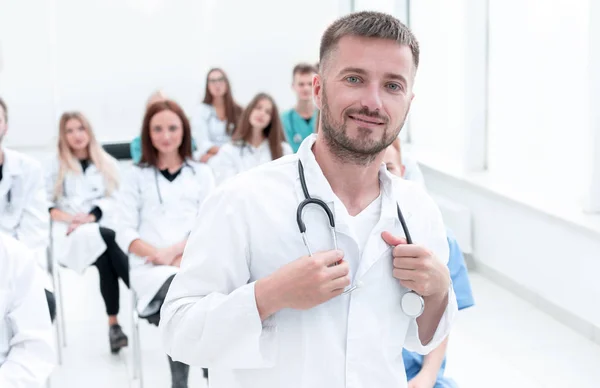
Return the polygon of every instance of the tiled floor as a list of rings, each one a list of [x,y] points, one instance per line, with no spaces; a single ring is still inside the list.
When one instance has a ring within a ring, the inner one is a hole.
[[[449,350],[448,375],[452,376],[462,388],[595,388],[600,386],[600,347],[587,340],[474,272],[471,276],[477,306],[460,312],[458,322],[451,336]],[[110,355],[108,348],[107,327],[95,269],[90,269],[82,278],[67,270],[61,271],[66,298],[65,307],[68,346],[63,350],[63,364],[56,369],[52,377],[52,388],[123,388],[136,385],[130,384],[131,368],[131,354],[129,349],[116,356]],[[166,355],[162,352],[158,329],[142,321],[141,328],[143,359],[144,387],[149,388],[170,388],[170,376]],[[127,333],[131,332],[129,319],[125,312],[129,311],[129,293],[123,290],[121,322]],[[207,387],[200,369],[192,369],[189,387],[200,388]]]

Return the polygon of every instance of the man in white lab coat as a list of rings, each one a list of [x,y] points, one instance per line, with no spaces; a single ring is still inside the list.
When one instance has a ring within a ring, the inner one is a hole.
[[[4,233],[15,238],[23,243],[34,252],[35,257],[41,272],[45,272],[47,268],[47,261],[46,257],[49,240],[49,217],[41,165],[32,158],[3,146],[3,140],[8,129],[8,109],[6,103],[0,97],[0,233]],[[54,317],[56,304],[53,293],[46,289],[46,296],[52,318]],[[49,280],[47,276],[45,285],[50,288]]]
[[[44,296],[43,279],[37,268],[33,252],[20,242],[11,237],[0,233],[0,388],[29,388],[42,387],[45,383],[55,365],[55,352],[52,327],[48,310]]]
[[[174,279],[162,309],[161,325],[166,351],[176,360],[210,369],[210,386],[217,388],[393,388],[405,388],[407,384],[402,358],[402,347],[425,354],[438,346],[448,334],[457,309],[447,267],[448,245],[440,212],[422,187],[391,175],[382,163],[386,148],[397,136],[409,110],[419,55],[418,43],[410,31],[391,15],[363,11],[335,21],[321,37],[320,71],[313,81],[313,97],[321,112],[319,134],[307,137],[296,153],[237,176],[216,190],[204,203],[183,255],[181,270]],[[423,296],[424,309],[417,319],[401,301],[410,289]],[[297,214],[298,205],[310,197],[318,199],[331,210],[336,248],[324,207],[311,204]],[[414,244],[407,244],[398,210],[398,204]],[[306,226],[306,236],[299,234]]]

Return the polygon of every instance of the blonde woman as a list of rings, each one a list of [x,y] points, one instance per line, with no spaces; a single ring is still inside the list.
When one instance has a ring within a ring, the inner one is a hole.
[[[114,354],[127,345],[128,340],[118,323],[117,316],[119,309],[119,277],[129,287],[128,257],[115,243],[115,233],[110,226],[114,224],[115,195],[118,188],[118,166],[116,160],[106,153],[97,142],[87,119],[80,112],[64,113],[60,120],[58,148],[58,156],[48,171],[46,182],[47,193],[50,204],[50,214],[53,221],[52,235],[54,246],[53,252],[59,262],[81,274],[91,265],[96,265],[100,279],[100,289],[106,308],[109,324],[109,341],[111,350]]]

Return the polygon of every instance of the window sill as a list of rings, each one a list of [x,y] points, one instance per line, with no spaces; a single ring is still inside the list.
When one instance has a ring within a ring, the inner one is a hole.
[[[541,213],[550,218],[578,228],[588,233],[592,233],[596,237],[600,236],[600,213],[587,213],[582,210],[582,204],[573,198],[553,198],[542,191],[526,190],[513,182],[507,182],[489,172],[464,172],[462,167],[457,162],[449,163],[438,156],[433,152],[412,147],[407,147],[411,155],[416,159],[426,175],[428,172],[456,180],[477,190],[531,210]]]

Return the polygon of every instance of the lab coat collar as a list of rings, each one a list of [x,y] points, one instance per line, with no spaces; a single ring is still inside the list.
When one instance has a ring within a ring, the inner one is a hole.
[[[8,176],[14,177],[22,174],[22,165],[19,161],[19,156],[16,152],[6,148],[2,146],[0,146],[4,155],[3,168],[3,174],[5,177]]]
[[[301,144],[297,153],[300,160],[303,164],[307,187],[308,191],[311,196],[322,200],[329,204],[335,204],[335,206],[344,206],[332,190],[320,167],[315,158],[312,148],[316,140],[316,134],[310,134]],[[397,219],[396,198],[394,187],[395,183],[399,179],[387,171],[386,166],[382,163],[379,174],[380,185],[382,200],[382,206],[381,219]],[[305,199],[301,189],[299,175],[297,179],[301,201]],[[407,218],[408,214],[403,214]]]
[[[388,172],[383,163],[380,168],[379,177],[382,203],[380,219],[375,228],[378,233],[373,233],[364,250],[370,252],[361,258],[356,274],[356,280],[363,275],[391,248],[379,235],[384,231],[389,231],[403,238],[402,228],[397,215],[397,204],[396,185],[401,184],[400,179]],[[336,232],[348,235],[357,241],[349,227],[348,214],[343,204],[335,194],[317,162],[312,151],[316,138],[316,134],[312,134],[303,141],[299,148],[297,154],[303,165],[309,194],[314,198],[318,198],[326,202],[332,211],[336,220]],[[305,200],[298,175],[296,189],[299,201]],[[403,214],[407,222],[411,215],[408,210],[403,210]]]

